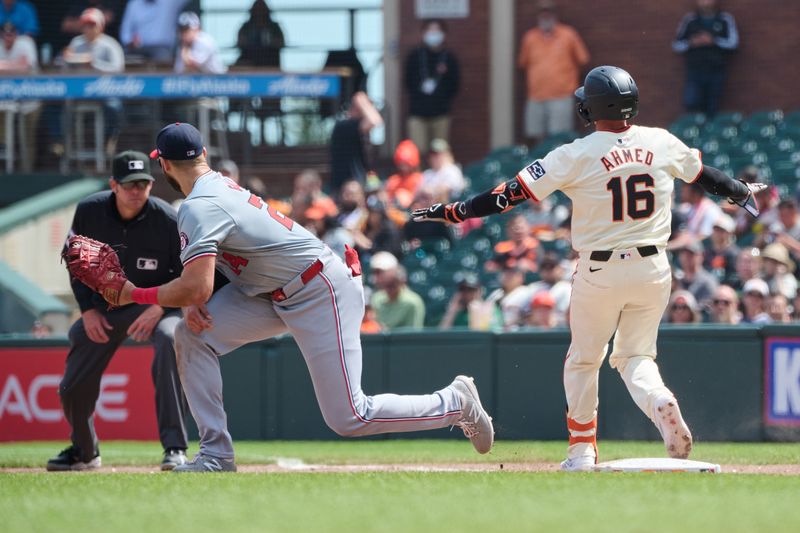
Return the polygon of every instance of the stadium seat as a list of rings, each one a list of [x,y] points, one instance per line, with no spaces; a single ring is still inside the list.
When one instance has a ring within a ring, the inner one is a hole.
[[[784,115],[782,110],[777,109],[775,110],[771,110],[756,112],[748,116],[741,124],[741,128],[745,129],[758,128],[770,124],[774,125],[779,123],[783,120]]]

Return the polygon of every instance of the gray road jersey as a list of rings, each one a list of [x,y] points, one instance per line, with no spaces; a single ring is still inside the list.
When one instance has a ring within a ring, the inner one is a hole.
[[[179,208],[178,225],[181,241],[181,259],[184,265],[201,256],[216,256],[217,268],[246,294],[254,295],[279,289],[312,264],[320,255],[325,245],[303,227],[268,206],[259,198],[218,173],[211,171],[200,177],[195,183],[194,188]]]

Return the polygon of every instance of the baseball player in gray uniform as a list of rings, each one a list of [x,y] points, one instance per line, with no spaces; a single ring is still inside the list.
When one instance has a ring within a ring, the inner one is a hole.
[[[169,124],[159,132],[152,158],[157,158],[170,184],[187,196],[179,209],[178,220],[184,269],[180,277],[162,286],[142,289],[127,281],[120,295],[120,306],[132,301],[184,308],[184,319],[174,332],[178,369],[188,402],[200,432],[200,449],[193,461],[176,468],[174,472],[204,472],[235,471],[234,452],[222,400],[222,382],[218,358],[245,344],[291,332],[304,355],[324,419],[341,436],[358,436],[459,426],[479,453],[487,453],[492,447],[494,435],[491,419],[482,407],[473,379],[458,375],[451,384],[431,394],[410,396],[387,394],[368,396],[361,389],[362,356],[359,330],[364,310],[361,268],[355,251],[347,249],[345,264],[317,238],[253,194],[208,167],[201,136],[191,124]],[[213,293],[215,268],[220,270],[230,282]]]
[[[666,130],[627,124],[638,113],[638,89],[632,77],[621,68],[606,66],[592,69],[576,93],[579,116],[597,129],[593,134],[557,148],[520,171],[514,179],[465,201],[415,210],[413,215],[416,220],[442,220],[456,224],[467,218],[504,212],[530,199],[539,201],[559,189],[573,201],[572,244],[580,256],[573,280],[569,321],[572,337],[563,374],[568,410],[569,449],[561,469],[568,471],[592,470],[597,460],[598,374],[612,336],[615,340],[609,363],[619,372],[637,406],[657,425],[670,457],[687,458],[693,439],[672,392],[664,385],[655,361],[658,326],[671,292],[671,268],[665,250],[670,231],[672,193],[675,177],[687,183],[697,182],[710,194],[725,196],[757,215],[757,208],[748,203],[754,193],[766,187],[762,184],[746,184],[732,179],[713,167],[703,165],[699,151],[689,148]]]

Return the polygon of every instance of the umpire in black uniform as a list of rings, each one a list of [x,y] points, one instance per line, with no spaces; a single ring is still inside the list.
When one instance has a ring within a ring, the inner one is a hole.
[[[173,341],[174,330],[181,317],[180,309],[165,309],[157,305],[132,304],[110,310],[102,297],[74,278],[72,288],[82,316],[69,330],[70,347],[59,391],[65,416],[72,429],[72,445],[47,462],[47,471],[84,470],[100,467],[101,461],[93,421],[93,414],[100,390],[101,377],[118,347],[128,336],[137,341],[152,340],[155,350],[152,368],[159,433],[164,452],[161,470],[169,470],[186,461],[187,438],[185,424],[186,403],[177,370]],[[92,194],[77,205],[70,234],[81,234],[109,244],[116,249],[122,266],[129,279],[140,287],[158,286],[178,277],[182,269],[176,211],[165,201],[149,196],[154,179],[150,174],[149,158],[141,152],[125,151],[114,157],[110,190]]]

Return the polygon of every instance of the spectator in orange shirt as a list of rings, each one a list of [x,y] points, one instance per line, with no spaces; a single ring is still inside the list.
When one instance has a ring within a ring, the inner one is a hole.
[[[322,179],[320,175],[316,170],[311,169],[307,169],[300,172],[295,178],[293,192],[291,198],[292,209],[290,213],[296,222],[305,225],[307,221],[306,214],[310,208],[315,208],[311,213],[319,212],[324,216],[336,216],[338,213],[338,209],[334,201],[322,191]]]
[[[382,328],[377,319],[377,315],[371,304],[372,293],[373,291],[369,287],[365,287],[364,292],[365,310],[360,330],[361,334],[376,334],[381,332]]]
[[[518,66],[525,71],[527,80],[527,101],[525,115],[525,135],[530,143],[534,144],[546,136],[572,130],[574,122],[574,101],[573,92],[580,84],[581,69],[588,64],[590,57],[587,48],[575,29],[558,21],[554,2],[550,0],[540,0],[538,6],[537,27],[531,29],[523,36],[518,59]]]
[[[510,240],[498,242],[494,249],[495,256],[485,264],[485,269],[491,272],[514,267],[518,268],[524,272],[537,272],[537,257],[540,245],[539,241],[531,235],[531,227],[524,214],[520,213],[511,216],[507,225],[507,234]]]
[[[389,200],[395,203],[400,207],[407,208],[411,205],[423,178],[422,174],[419,169],[420,161],[420,154],[416,145],[410,140],[406,139],[400,142],[396,149],[394,156],[394,162],[398,172],[391,176],[387,181],[385,189]]]

